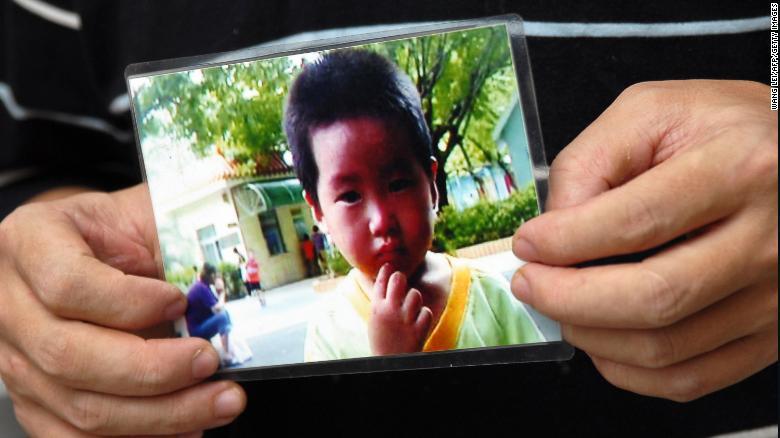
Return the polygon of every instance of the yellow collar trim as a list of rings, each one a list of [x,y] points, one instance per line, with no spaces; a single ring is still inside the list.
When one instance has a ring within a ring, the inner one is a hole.
[[[355,269],[352,269],[348,274],[349,279],[353,282],[353,287],[346,290],[344,294],[360,317],[367,323],[370,319],[371,311],[371,304],[369,296],[364,292],[359,282]]]
[[[471,277],[470,269],[466,265],[454,258],[447,256],[447,259],[452,269],[452,283],[450,292],[447,303],[438,323],[429,336],[423,347],[423,351],[436,351],[449,350],[455,348],[458,338],[461,326],[465,315],[466,306],[469,296]]]
[[[436,326],[431,332],[423,347],[423,351],[439,351],[453,349],[456,344],[464,316],[469,296],[471,279],[470,269],[465,264],[449,256],[445,256],[452,269],[452,283],[446,306]],[[369,296],[364,291],[354,273],[350,272],[348,276],[353,283],[353,287],[348,289],[344,294],[360,317],[368,324],[371,316],[371,304]]]

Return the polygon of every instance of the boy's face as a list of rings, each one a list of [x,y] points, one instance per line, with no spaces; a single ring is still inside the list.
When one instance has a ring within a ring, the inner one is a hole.
[[[311,147],[319,173],[317,188],[319,206],[313,206],[318,221],[324,221],[339,250],[352,265],[373,279],[383,263],[390,263],[394,269],[410,275],[420,266],[431,243],[438,195],[434,184],[413,154],[410,137],[406,131],[395,124],[372,117],[358,117],[336,121],[329,125],[314,129],[311,135]],[[436,165],[435,160],[431,165],[435,176]]]

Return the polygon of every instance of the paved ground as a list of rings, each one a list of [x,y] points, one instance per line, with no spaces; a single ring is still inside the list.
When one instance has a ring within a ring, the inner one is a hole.
[[[266,305],[262,307],[256,297],[249,297],[227,303],[227,308],[234,326],[230,336],[243,338],[252,352],[252,359],[235,368],[243,368],[303,362],[303,347],[308,317],[318,303],[327,294],[314,292],[314,278],[301,281],[270,290],[265,293]]]

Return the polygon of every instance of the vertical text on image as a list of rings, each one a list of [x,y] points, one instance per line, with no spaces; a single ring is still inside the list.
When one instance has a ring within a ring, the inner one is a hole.
[[[778,3],[772,2],[770,5],[770,106],[771,110],[776,111],[778,110]]]

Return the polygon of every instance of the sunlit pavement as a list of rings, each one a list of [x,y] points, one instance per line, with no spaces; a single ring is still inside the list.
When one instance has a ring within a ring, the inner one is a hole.
[[[261,306],[258,297],[249,297],[228,302],[226,306],[233,324],[231,338],[243,338],[252,352],[252,359],[241,364],[239,368],[295,363],[303,362],[303,347],[307,322],[310,313],[327,294],[315,291],[313,286],[316,279],[311,278],[276,288],[265,292],[266,306]]]

